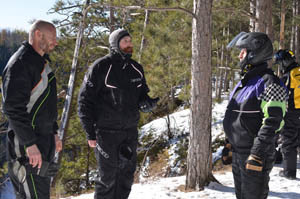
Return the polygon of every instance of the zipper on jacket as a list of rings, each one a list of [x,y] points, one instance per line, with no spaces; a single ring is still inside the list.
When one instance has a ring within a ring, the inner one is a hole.
[[[48,88],[48,91],[46,95],[42,101],[39,105],[35,112],[33,116],[32,122],[32,126],[34,130],[35,128],[34,122],[37,114],[37,113],[42,105],[48,97],[50,93],[51,89],[50,85]],[[49,79],[48,84],[49,86],[49,83],[54,79],[54,75],[51,79]]]
[[[113,89],[111,89],[111,94],[113,99],[114,105],[117,105],[116,98],[114,94]]]

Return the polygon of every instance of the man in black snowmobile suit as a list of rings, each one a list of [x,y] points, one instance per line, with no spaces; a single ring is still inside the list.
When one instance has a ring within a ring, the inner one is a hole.
[[[137,127],[140,115],[139,109],[144,112],[150,112],[156,105],[158,98],[153,99],[148,96],[149,89],[146,83],[142,66],[131,58],[133,47],[129,33],[122,28],[111,33],[109,37],[110,53],[94,62],[85,76],[81,87],[78,99],[78,113],[82,124],[87,136],[89,146],[95,148],[95,153],[98,163],[99,176],[95,188],[95,199],[124,199],[128,198],[134,178],[134,174],[136,167],[136,153],[138,137]]]
[[[223,122],[224,130],[233,151],[232,164],[232,170],[234,178],[235,190],[237,199],[263,199],[267,198],[269,190],[268,184],[269,180],[269,174],[273,166],[275,158],[275,133],[279,131],[283,124],[283,118],[285,114],[287,93],[286,88],[268,67],[267,61],[272,59],[273,51],[273,47],[271,41],[265,33],[253,32],[247,33],[243,32],[236,36],[228,45],[229,48],[235,46],[241,50],[239,57],[242,77],[230,95],[229,101]]]
[[[289,179],[296,179],[297,161],[297,147],[300,146],[300,84],[300,67],[296,60],[293,52],[289,50],[285,49],[286,50],[280,50],[274,55],[275,63],[280,64],[280,69],[283,75],[282,80],[288,88],[289,92],[288,107],[287,112],[284,119],[285,124],[281,132],[282,140],[283,166],[283,170],[279,174],[280,176],[285,177]]]
[[[2,85],[3,103],[3,111],[7,118],[9,123],[7,139],[8,153],[8,172],[18,199],[41,198],[45,199],[50,198],[50,180],[59,168],[52,161],[56,151],[61,151],[62,144],[57,134],[57,111],[56,82],[54,74],[48,64],[49,58],[47,54],[53,50],[57,44],[56,39],[56,29],[53,24],[38,19],[31,27],[29,34],[29,41],[23,43],[16,53],[11,57],[6,66],[3,73]]]

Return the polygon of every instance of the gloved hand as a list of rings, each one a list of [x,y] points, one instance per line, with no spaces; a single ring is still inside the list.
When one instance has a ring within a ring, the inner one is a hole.
[[[30,163],[26,164],[26,169],[31,173],[44,177],[54,177],[58,171],[60,167],[59,164],[58,164],[54,162],[48,162],[44,160],[43,159],[41,168],[39,170],[37,167],[33,167],[29,164]]]
[[[232,148],[231,144],[227,141],[227,143],[225,140],[225,145],[222,151],[222,161],[224,165],[228,165],[232,163]]]
[[[246,161],[246,169],[256,171],[261,172],[263,168],[263,162],[261,158],[255,155],[252,154],[251,153]]]
[[[145,99],[140,102],[139,101],[139,105],[140,111],[141,111],[145,113],[149,113],[150,112],[157,106],[157,102],[159,101],[159,97],[154,98],[150,98],[148,95]]]

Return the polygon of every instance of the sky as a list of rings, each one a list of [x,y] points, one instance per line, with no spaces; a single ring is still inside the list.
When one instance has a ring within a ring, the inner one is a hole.
[[[53,6],[57,0],[0,0],[1,4],[0,9],[0,29],[6,28],[13,29],[19,29],[23,30],[28,31],[30,27],[30,21],[34,19],[42,19],[48,21],[55,19],[59,19],[59,15],[53,14],[46,14]]]

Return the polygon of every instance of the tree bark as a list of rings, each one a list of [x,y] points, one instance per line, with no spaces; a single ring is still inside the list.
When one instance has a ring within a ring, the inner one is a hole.
[[[285,22],[286,8],[285,0],[281,0],[281,15],[280,30],[280,36],[279,49],[283,49],[285,48],[284,41],[285,26]]]
[[[296,15],[296,7],[295,9],[296,5],[296,1],[298,0],[293,0],[292,10],[293,10],[292,25],[291,37],[290,44],[290,50],[295,51],[295,21],[294,19]]]
[[[258,32],[262,32],[266,33],[267,27],[267,20],[266,13],[268,1],[266,0],[256,0],[256,16],[255,31]]]
[[[110,16],[109,20],[110,28],[110,33],[112,33],[114,31],[115,27],[114,12],[114,8],[112,7],[109,8],[110,12]],[[113,5],[113,1],[115,0],[110,0],[110,5]]]
[[[256,0],[250,0],[250,12],[251,16],[250,17],[250,21],[249,25],[250,29],[249,27],[250,32],[254,32],[255,30],[256,13]]]
[[[211,20],[212,0],[194,0],[194,13],[197,18],[193,18],[192,31],[192,64],[191,99],[191,103],[190,136],[187,163],[186,189],[196,189],[203,190],[206,185],[212,180],[211,145],[211,107],[212,102],[211,97]]]
[[[274,41],[274,33],[272,19],[272,1],[274,0],[266,0],[267,5],[266,16],[266,21],[267,25],[266,29],[266,33],[269,37],[272,42]]]

